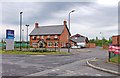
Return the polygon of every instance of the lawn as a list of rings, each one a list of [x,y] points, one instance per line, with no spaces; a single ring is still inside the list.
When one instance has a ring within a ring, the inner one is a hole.
[[[116,56],[110,59],[111,62],[120,64],[120,55]]]
[[[54,54],[52,55],[61,54],[71,54],[67,52],[37,52],[25,51],[4,51],[0,50],[0,54],[20,54],[33,55],[45,55]]]

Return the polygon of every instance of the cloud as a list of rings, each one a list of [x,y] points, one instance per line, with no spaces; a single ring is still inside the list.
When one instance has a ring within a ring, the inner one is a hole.
[[[98,0],[96,1],[99,5],[106,6],[118,6],[118,3],[120,0]]]
[[[41,23],[40,24],[40,26],[60,24],[64,24],[63,23],[64,20],[68,20],[68,13],[72,10],[74,9],[76,11],[73,13],[71,13],[71,32],[72,34],[76,34],[77,33],[82,34],[90,38],[94,38],[97,36],[99,36],[99,32],[103,32],[107,34],[104,35],[107,37],[113,36],[112,35],[117,33],[116,30],[117,23],[118,21],[117,16],[118,18],[118,13],[117,6],[110,6],[106,5],[102,6],[104,4],[99,4],[99,6],[97,2],[6,2],[2,3],[2,24],[3,28],[1,29],[0,30],[4,30],[4,32],[6,28],[10,28],[15,30],[17,32],[15,40],[19,40],[19,21],[20,11],[23,11],[23,28],[25,29],[24,34],[26,34],[26,29],[25,25],[27,24],[31,25],[29,27],[29,32],[31,32],[34,27],[34,23],[37,22]],[[1,34],[6,34],[4,33],[3,33]],[[114,28],[115,25],[115,30]]]

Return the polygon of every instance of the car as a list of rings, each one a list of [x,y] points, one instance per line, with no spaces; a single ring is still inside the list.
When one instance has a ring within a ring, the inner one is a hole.
[[[85,43],[83,42],[79,43],[76,44],[82,48],[85,48]]]
[[[70,47],[74,49],[77,48],[81,48],[81,46],[79,45],[77,45],[75,46]]]

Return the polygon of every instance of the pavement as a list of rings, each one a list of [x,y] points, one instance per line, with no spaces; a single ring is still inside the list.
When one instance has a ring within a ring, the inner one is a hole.
[[[120,77],[120,65],[109,62],[106,61],[106,59],[101,59],[95,58],[91,60],[89,60],[87,61],[87,65],[88,65],[93,68],[106,72],[111,73],[117,75],[119,75]]]

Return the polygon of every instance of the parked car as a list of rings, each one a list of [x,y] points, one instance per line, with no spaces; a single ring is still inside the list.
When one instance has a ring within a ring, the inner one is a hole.
[[[74,49],[75,48],[81,48],[81,46],[79,45],[75,46],[70,47]]]
[[[80,42],[82,43],[78,43],[76,44],[82,48],[85,48],[86,46],[84,42]]]

